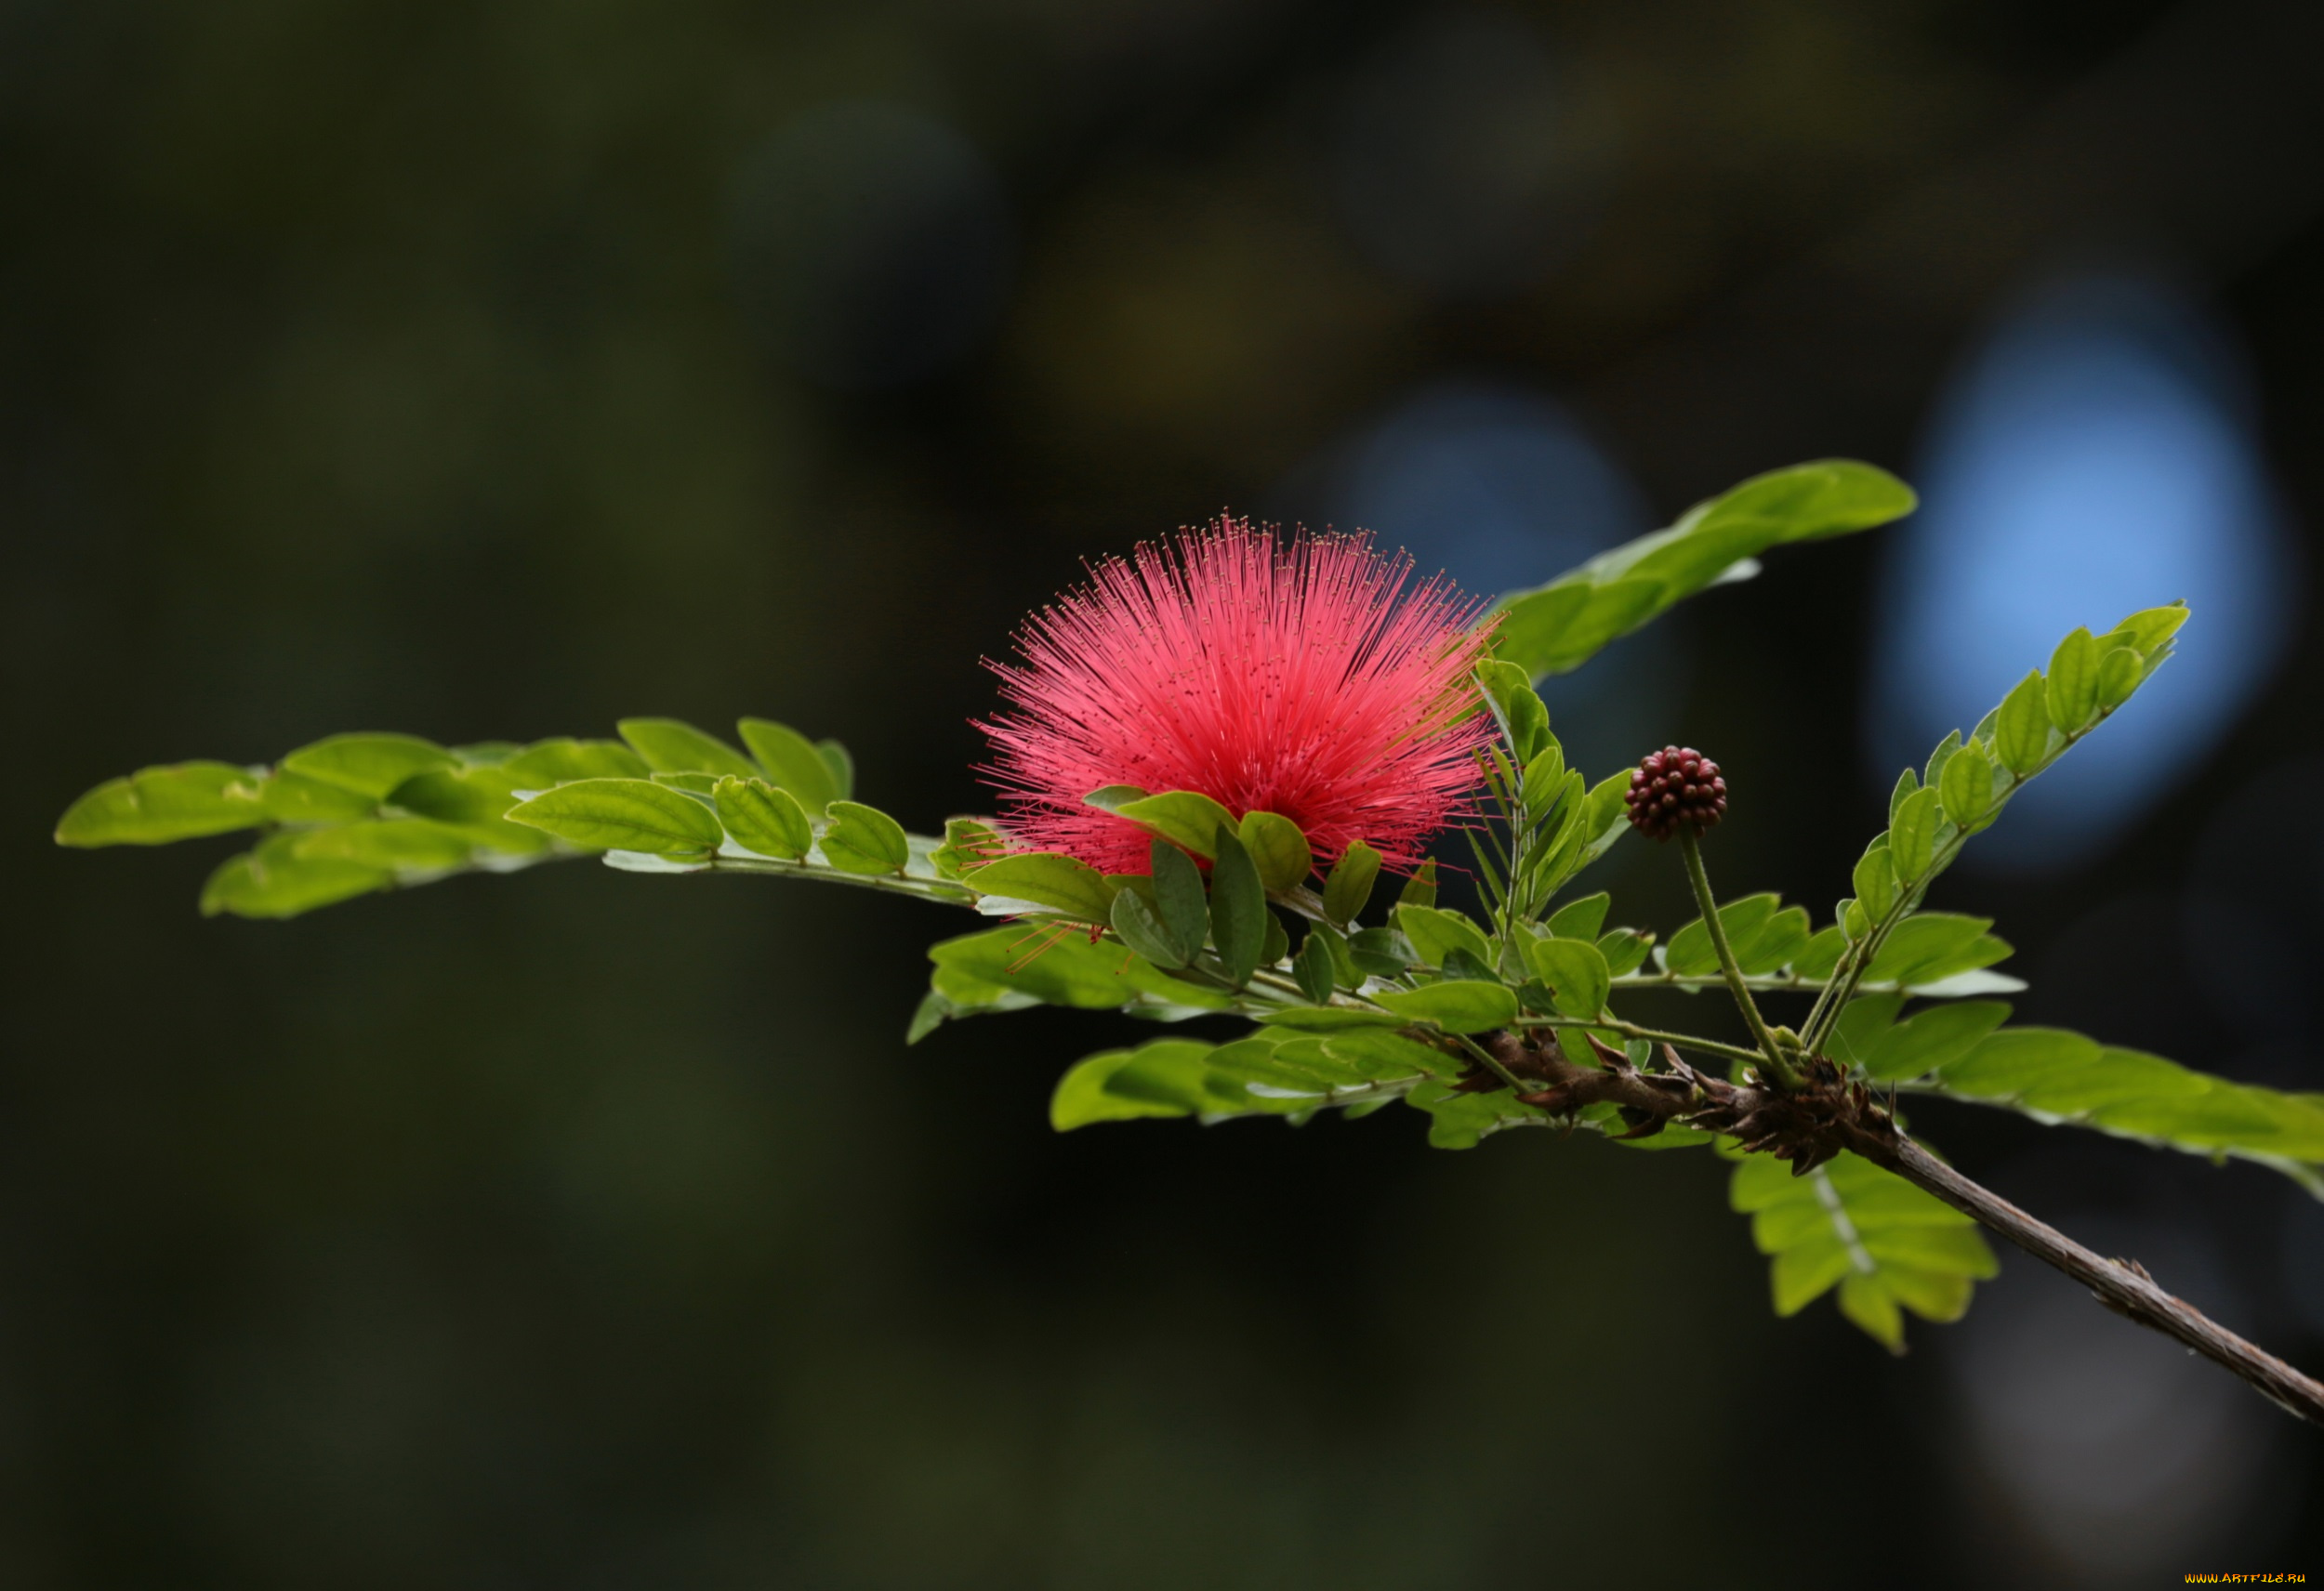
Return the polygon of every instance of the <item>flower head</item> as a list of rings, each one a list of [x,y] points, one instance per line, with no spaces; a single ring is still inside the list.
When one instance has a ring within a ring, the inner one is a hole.
[[[1380,850],[1389,867],[1410,869],[1430,835],[1468,814],[1481,752],[1494,734],[1472,675],[1489,638],[1475,603],[1440,578],[1411,585],[1409,558],[1379,555],[1362,536],[1294,534],[1286,544],[1247,521],[1224,517],[1165,547],[1149,545],[1093,568],[1088,583],[1030,618],[1018,638],[1020,664],[990,664],[1002,681],[1003,713],[983,725],[996,756],[984,771],[1004,798],[1004,815],[1023,844],[1072,854],[1111,874],[1147,872],[1151,835],[1129,821],[1084,804],[1088,793],[1115,783],[1207,794],[1235,815],[1268,809],[1295,822],[1327,861],[1360,839]]]
[[[1728,789],[1718,764],[1691,747],[1666,746],[1661,751],[1648,754],[1631,774],[1624,797],[1631,823],[1650,837],[1661,842],[1687,828],[1698,833],[1716,825],[1725,814]]]

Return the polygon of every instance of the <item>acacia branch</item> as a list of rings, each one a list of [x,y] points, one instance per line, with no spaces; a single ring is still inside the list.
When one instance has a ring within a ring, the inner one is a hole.
[[[1865,1142],[1849,1144],[1856,1152],[1918,1186],[2013,1243],[2089,1288],[2100,1303],[2133,1321],[2164,1334],[2241,1377],[2288,1412],[2324,1426],[2324,1385],[2226,1329],[2159,1285],[2138,1261],[2105,1258],[1959,1173],[1893,1127],[1884,1142],[1867,1133]]]
[[[1536,1045],[1508,1032],[1488,1040],[1502,1070],[1542,1085],[1518,1098],[1555,1114],[1571,1114],[1593,1103],[1612,1103],[1619,1109],[1632,1137],[1648,1137],[1668,1125],[1690,1125],[1735,1137],[1747,1150],[1790,1161],[1801,1175],[1847,1150],[1902,1177],[2091,1290],[2100,1303],[2141,1325],[2160,1332],[2225,1368],[2295,1415],[2324,1426],[2324,1385],[2231,1332],[2159,1285],[2138,1261],[2105,1258],[1947,1165],[1905,1135],[1868,1090],[1817,1057],[1798,1091],[1781,1093],[1699,1073],[1666,1045],[1664,1072],[1644,1072],[1621,1053],[1591,1038],[1601,1068],[1575,1064],[1553,1045]]]

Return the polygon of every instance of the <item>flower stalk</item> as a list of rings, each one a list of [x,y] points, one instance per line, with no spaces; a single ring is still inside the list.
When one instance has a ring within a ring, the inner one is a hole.
[[[1692,826],[1681,826],[1678,832],[1687,875],[1702,914],[1702,919],[1732,993],[1766,1063],[1768,1079],[1783,1092],[1796,1091],[1800,1085],[1800,1076],[1758,1008],[1724,930],[1701,856],[1698,834]]]

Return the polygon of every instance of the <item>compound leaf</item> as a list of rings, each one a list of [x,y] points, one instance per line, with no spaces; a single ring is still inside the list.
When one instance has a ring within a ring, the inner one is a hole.
[[[1998,1264],[1974,1222],[1922,1190],[1852,1153],[1843,1153],[1804,1177],[1792,1177],[1789,1164],[1763,1155],[1744,1155],[1736,1167],[1730,1189],[1731,1207],[1751,1216],[1754,1243],[1771,1261],[1771,1290],[1776,1313],[1789,1316],[1837,1285],[1844,1315],[1893,1351],[1903,1351],[1903,1324],[1898,1307],[1934,1321],[1951,1321],[1965,1311],[1973,1282],[1997,1274]]]
[[[1884,471],[1851,460],[1825,460],[1763,474],[1693,507],[1672,526],[1608,551],[1543,587],[1504,595],[1498,603],[1497,655],[1534,677],[1575,669],[1607,643],[1779,545],[1868,529],[1910,513],[1916,500],[1909,489]]]
[[[2287,1093],[2202,1073],[2146,1052],[2105,1045],[2069,1030],[2002,1027],[1939,1067],[1922,1089],[1951,1098],[2013,1109],[2044,1122],[2080,1125],[2148,1144],[2212,1157],[2230,1156],[2270,1166],[2324,1198],[2324,1095]]]

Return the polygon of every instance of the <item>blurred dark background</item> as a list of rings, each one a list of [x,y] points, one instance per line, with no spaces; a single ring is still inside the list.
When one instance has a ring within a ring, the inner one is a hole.
[[[1557,686],[1558,725],[1594,774],[1679,736],[1716,750],[1738,792],[1712,862],[1725,891],[1781,887],[1828,914],[1900,764],[1977,715],[2071,626],[2187,596],[2181,661],[1942,887],[2019,945],[2020,1012],[2277,1086],[2320,1087],[2317,536],[2324,507],[2324,10],[2310,4],[1817,0],[1447,6],[1182,0],[292,6],[0,0],[0,525],[6,525],[7,978],[0,1122],[0,1584],[11,1586],[1297,1587],[2163,1585],[2189,1570],[2324,1570],[2324,1440],[2013,1256],[1970,1315],[1893,1361],[1821,1304],[1781,1322],[1716,1163],[1525,1135],[1434,1153],[1416,1119],[1047,1131],[1050,1080],[1125,1025],[1050,1012],[900,1042],[931,939],[969,926],[910,902],[569,867],[364,901],[284,926],[196,917],[197,886],[230,843],[82,855],[49,848],[53,819],[81,789],[140,764],[202,756],[257,762],[337,729],[401,728],[445,741],[607,732],[618,715],[774,716],[853,745],[866,795],[921,828],[980,805],[971,718],[1016,619],[1094,557],[1220,509],[1372,529],[1480,590],[1536,581],[1753,471],[1830,453],[1878,460],[1927,489],[1908,526],[1779,558]],[[1972,1171],[2314,1370],[2324,1364],[2324,1208],[2276,1176],[1932,1105],[1918,1123]],[[1626,846],[1605,870],[1620,920],[1671,929],[1686,913],[1670,859]]]

